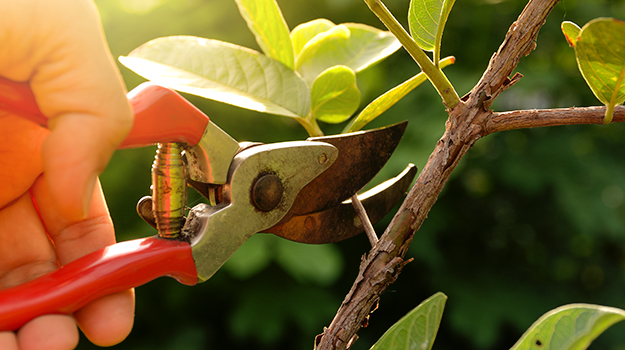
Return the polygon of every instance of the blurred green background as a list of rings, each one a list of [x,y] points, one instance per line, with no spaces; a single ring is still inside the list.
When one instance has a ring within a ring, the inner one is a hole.
[[[449,298],[434,349],[505,349],[513,345],[527,327],[543,313],[565,303],[586,302],[625,308],[625,125],[573,126],[504,132],[481,139],[461,163],[412,244],[408,257],[416,258],[381,298],[380,307],[372,316],[369,327],[361,330],[353,349],[368,349],[396,320],[435,292],[443,291]],[[305,246],[267,235],[255,235],[209,282],[189,288],[165,277],[138,288],[135,328],[127,340],[113,349],[312,349],[314,337],[328,325],[356,276],[361,255],[370,249],[364,235],[335,245]],[[526,77],[495,101],[494,110],[584,106],[598,104],[578,72],[573,51],[567,45],[558,26],[566,19],[582,25],[594,18],[607,15],[625,20],[625,0],[563,0],[558,4],[538,36],[538,48],[517,67]],[[228,41],[252,48],[258,48],[232,0],[96,0],[113,56],[125,55],[148,40],[168,35],[194,35]],[[444,33],[442,55],[456,55],[457,63],[445,71],[462,96],[478,81],[490,58],[527,1],[521,0],[457,0]],[[422,168],[444,128],[446,113],[435,90],[425,83],[369,126],[374,127],[409,119],[410,125],[396,153],[376,181],[395,176],[409,161]],[[118,151],[101,179],[120,241],[150,235],[155,232],[134,213],[137,199],[149,193],[150,171],[154,148]],[[189,96],[187,97],[237,140],[273,142],[306,138],[306,133],[298,123],[287,118],[264,115]],[[336,23],[359,22],[383,28],[361,0],[278,0],[289,27],[324,16]],[[419,71],[406,52],[401,50],[382,63],[357,75],[365,103]],[[625,349],[625,325],[616,325],[596,341],[590,349]],[[386,0],[387,7],[406,25],[407,0]],[[120,66],[129,90],[143,80]],[[339,132],[343,126],[321,125],[327,133]],[[78,349],[96,348],[83,338]],[[379,233],[387,226],[389,218],[377,226]],[[190,207],[201,199],[192,195]]]

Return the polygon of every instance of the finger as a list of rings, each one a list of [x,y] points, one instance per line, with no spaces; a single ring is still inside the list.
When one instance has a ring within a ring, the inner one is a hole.
[[[0,289],[8,288],[36,278],[57,268],[57,260],[51,242],[46,234],[29,192],[26,192],[0,210],[0,258]],[[9,332],[0,332],[0,349],[29,350],[41,349],[62,350],[74,349],[78,341],[78,336],[76,324],[71,316],[56,315],[36,318],[25,325],[17,333]]]
[[[129,335],[132,329],[134,320],[134,290],[131,289],[126,291],[109,295],[101,298],[87,305],[82,309],[75,313],[74,317],[87,338],[93,343],[102,346],[112,346],[121,342]]]
[[[61,264],[65,264],[91,252],[115,243],[114,231],[99,183],[97,182],[93,194],[88,219],[77,221],[70,221],[58,215],[55,207],[50,205],[52,201],[46,179],[40,178],[35,183],[33,187],[34,198],[40,209],[40,213],[50,236],[55,243],[57,256]],[[103,346],[109,346],[120,342],[125,339],[132,329],[134,314],[134,295],[132,291],[118,293],[96,300],[74,314],[79,325],[87,337],[95,344]]]
[[[96,9],[91,0],[5,0],[0,2],[0,13],[14,14],[4,17],[0,27],[0,39],[12,49],[10,54],[0,52],[0,74],[14,80],[29,81],[41,110],[49,119],[49,126],[52,132],[45,144],[43,152],[44,166],[52,197],[60,215],[72,220],[85,218],[96,176],[103,170],[116,146],[121,142],[130,128],[132,116],[122,81],[106,44]],[[7,31],[1,30],[6,25]]]
[[[45,315],[37,318],[29,322],[20,329],[17,333],[17,342],[20,350],[68,350],[73,349],[78,345],[79,337],[76,325],[72,317],[65,315]]]
[[[27,192],[0,210],[0,258],[0,289],[8,288],[25,282],[40,276],[57,268],[56,256],[39,218],[29,193]]]
[[[56,125],[46,140],[42,151],[44,170],[54,205],[58,207],[58,214],[73,220],[78,220],[86,218],[97,177],[103,170],[118,142],[118,139],[105,139],[107,135],[113,134],[117,131],[114,126],[105,126],[107,121],[82,114],[64,115],[58,119]]]
[[[31,122],[13,115],[0,116],[0,160],[0,177],[2,184],[0,194],[0,208],[27,192],[34,182],[37,177],[43,172],[43,166],[40,152],[42,143],[49,133],[49,131]]]
[[[86,216],[96,178],[104,169],[112,153],[130,129],[132,116],[122,81],[106,44],[97,11],[91,1],[64,0],[77,12],[64,14],[69,22],[79,16],[86,16],[89,20],[76,22],[74,27],[63,24],[57,29],[58,39],[64,46],[62,51],[50,46],[50,55],[57,54],[58,64],[41,66],[31,80],[31,85],[43,112],[50,117],[49,126],[52,132],[44,145],[43,153],[44,165],[52,198],[59,207],[59,214],[71,218],[82,218]],[[76,2],[85,6],[75,6]]]
[[[58,207],[54,206],[54,201],[51,196],[46,173],[35,181],[31,190],[35,202],[38,208],[38,212],[50,238],[54,242],[57,258],[61,265],[64,265],[94,251],[115,243],[115,238],[113,224],[108,212],[102,192],[98,182],[93,191],[89,217],[81,220],[70,220],[58,214]]]
[[[0,332],[0,349],[9,350],[19,350],[18,347],[17,341],[16,334],[12,332]]]

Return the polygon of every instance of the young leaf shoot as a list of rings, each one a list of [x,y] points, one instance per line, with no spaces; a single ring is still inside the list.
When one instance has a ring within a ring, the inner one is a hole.
[[[612,121],[614,107],[625,102],[625,86],[624,82],[625,74],[625,22],[610,18],[599,18],[589,22],[583,27],[575,44],[575,50],[578,66],[584,78],[594,94],[607,107],[604,119],[604,125]]]

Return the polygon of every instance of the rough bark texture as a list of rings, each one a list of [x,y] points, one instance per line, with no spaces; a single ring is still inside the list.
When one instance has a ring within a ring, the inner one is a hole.
[[[396,216],[378,242],[362,260],[357,278],[331,323],[316,340],[316,350],[343,349],[349,348],[357,338],[357,332],[387,286],[395,281],[406,262],[404,256],[415,233],[420,227],[457,164],[479,138],[498,131],[544,126],[576,124],[601,124],[606,107],[516,111],[497,113],[490,110],[491,103],[499,94],[523,77],[518,73],[510,77],[518,62],[535,48],[538,32],[558,0],[530,0],[518,19],[510,27],[503,42],[491,59],[488,67],[477,84],[449,113],[445,131]],[[625,121],[625,107],[616,107],[614,121]]]

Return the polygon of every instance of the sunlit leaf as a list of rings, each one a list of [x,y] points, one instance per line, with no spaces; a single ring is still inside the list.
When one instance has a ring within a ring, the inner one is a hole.
[[[293,46],[290,37],[289,29],[275,0],[235,0],[242,16],[246,21],[249,28],[255,36],[257,42],[264,53],[292,69],[294,68],[294,55]]]
[[[434,342],[437,332],[439,328],[445,303],[447,298],[444,294],[439,292],[426,300],[406,315],[391,327],[374,345],[370,350],[384,350],[407,349],[430,350]]]
[[[435,52],[436,57],[440,51],[440,46],[445,25],[452,8],[454,4],[455,0],[411,0],[409,8],[409,24],[410,32],[413,38],[422,49],[428,51]]]
[[[356,111],[360,104],[361,96],[356,84],[356,77],[354,71],[345,66],[334,66],[322,72],[312,84],[311,93],[311,105],[312,115],[318,120],[329,123],[340,123],[346,120]]]
[[[422,83],[428,79],[422,71],[416,75],[397,86],[393,88],[377,98],[364,108],[359,114],[343,131],[345,133],[361,130],[365,125],[372,121],[399,101],[411,91]],[[455,58],[453,56],[443,59],[440,63],[440,67],[443,68],[454,63]]]
[[[401,45],[398,41],[390,32],[382,31],[376,28],[361,24],[351,23],[338,25],[324,32],[317,35],[306,43],[297,57],[295,65],[297,71],[310,83],[322,72],[330,67],[338,65],[345,65],[358,72],[383,59],[396,51]]]
[[[145,78],[181,91],[256,111],[292,117],[304,117],[310,112],[310,92],[305,81],[293,71],[282,64],[256,51],[220,41],[187,36],[177,36],[156,39],[145,44],[134,50],[126,57],[120,57],[120,61],[126,66]]]
[[[561,25],[561,29],[567,41],[571,47],[574,47],[581,30],[581,28],[574,23],[569,21],[564,21]]]
[[[579,68],[584,78],[597,98],[607,106],[604,123],[611,123],[614,106],[625,102],[625,85],[623,81],[625,74],[625,22],[609,18],[600,18],[589,22],[583,27],[575,45],[576,56]]]
[[[625,319],[625,311],[615,308],[584,304],[571,304],[553,310],[545,314],[532,325],[510,350],[527,350],[531,349],[544,350],[582,350],[587,348],[593,340],[613,324]]]
[[[307,43],[318,34],[325,32],[334,27],[336,27],[334,23],[326,19],[317,19],[301,24],[295,27],[291,32],[291,38],[293,45],[295,55],[298,55],[306,44]]]

